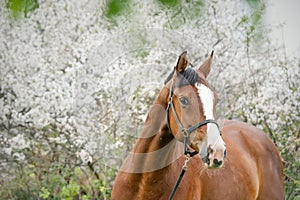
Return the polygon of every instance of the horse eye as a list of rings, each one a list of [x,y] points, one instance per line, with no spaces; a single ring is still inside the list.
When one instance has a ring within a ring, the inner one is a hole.
[[[185,106],[189,105],[188,104],[188,102],[187,98],[183,97],[179,97],[181,98],[179,99],[181,104]]]

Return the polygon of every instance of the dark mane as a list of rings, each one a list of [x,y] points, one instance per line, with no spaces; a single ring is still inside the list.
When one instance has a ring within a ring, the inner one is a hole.
[[[182,87],[180,86],[190,85],[194,84],[200,80],[200,79],[197,73],[194,69],[191,68],[187,68],[183,73],[179,73],[177,74],[179,78],[178,82],[176,83],[176,87]],[[169,82],[172,78],[174,73],[174,69],[169,75],[164,83],[165,84]]]
[[[174,69],[168,76],[166,80],[164,81],[164,85],[166,85],[172,78],[174,73]]]

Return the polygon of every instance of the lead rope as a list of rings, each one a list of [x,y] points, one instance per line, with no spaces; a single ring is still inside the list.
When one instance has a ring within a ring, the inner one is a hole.
[[[173,196],[174,196],[179,185],[184,175],[187,170],[187,165],[190,160],[190,159],[195,155],[199,153],[195,151],[194,152],[190,152],[190,151],[187,144],[187,140],[188,136],[186,132],[184,132],[184,154],[186,159],[181,171],[181,172],[171,193],[169,197],[169,200],[172,200]]]
[[[185,155],[186,159],[181,171],[180,176],[179,176],[175,185],[169,197],[169,200],[172,200],[174,195],[175,195],[175,193],[184,175],[187,170],[187,165],[190,159],[190,158],[187,154],[186,157]]]

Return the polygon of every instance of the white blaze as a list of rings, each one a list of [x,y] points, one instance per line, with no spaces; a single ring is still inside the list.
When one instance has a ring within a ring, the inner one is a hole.
[[[213,109],[214,95],[212,91],[207,87],[203,84],[196,83],[195,86],[198,90],[198,95],[199,93],[200,100],[202,103],[204,114],[206,117],[206,119],[214,119]]]
[[[208,87],[203,84],[196,83],[195,86],[198,90],[198,94],[201,102],[202,102],[203,111],[206,118],[206,119],[210,119],[214,120],[213,106],[214,104],[214,94]],[[203,157],[207,155],[207,147],[210,145],[215,146],[216,142],[217,143],[220,138],[220,132],[216,124],[212,123],[208,123],[207,126],[207,135],[205,141],[204,139],[204,143],[199,146],[200,150],[200,154],[202,158]]]

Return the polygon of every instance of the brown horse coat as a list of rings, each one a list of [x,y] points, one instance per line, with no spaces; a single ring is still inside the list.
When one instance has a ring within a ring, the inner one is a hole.
[[[284,199],[283,194],[283,181],[282,166],[279,155],[276,148],[270,139],[260,130],[244,123],[233,121],[226,121],[222,130],[224,140],[227,145],[227,155],[224,166],[221,169],[211,170],[204,167],[200,158],[196,156],[192,158],[188,164],[188,169],[175,195],[174,199],[185,199],[190,200],[195,199],[200,200],[217,200],[221,199],[226,200],[246,200],[265,199],[280,200]],[[153,172],[139,173],[130,173],[119,171],[114,184],[111,200],[123,199],[125,200],[134,199],[140,199],[144,200],[149,199],[168,199],[174,185],[178,177],[185,158],[182,156],[172,164],[162,169]],[[151,148],[152,144],[147,142],[143,148]]]
[[[173,199],[184,200],[254,200],[258,199],[271,200],[280,200],[284,199],[283,188],[283,168],[280,156],[274,144],[264,132],[250,125],[240,122],[227,120],[219,122],[222,133],[222,137],[226,145],[227,155],[223,166],[218,169],[209,169],[205,166],[200,157],[197,155],[190,159],[187,170]],[[164,87],[152,107],[149,113],[140,137],[137,141],[128,157],[125,159],[115,179],[111,197],[112,200],[151,200],[168,199],[169,196],[175,184],[185,160],[183,153],[182,143],[177,141],[169,130],[166,118],[167,114],[166,111],[169,89]]]

